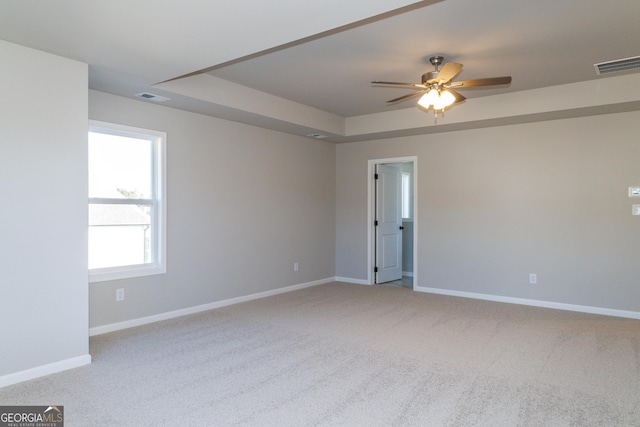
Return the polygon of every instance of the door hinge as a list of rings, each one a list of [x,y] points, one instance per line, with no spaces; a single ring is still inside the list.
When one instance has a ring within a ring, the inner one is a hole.
[[[379,179],[379,177],[378,173],[375,173],[374,178],[375,179]]]
[[[374,272],[377,273],[378,271],[378,267],[376,267],[378,266],[374,267]]]
[[[374,222],[374,226],[378,226],[378,220],[375,220]]]

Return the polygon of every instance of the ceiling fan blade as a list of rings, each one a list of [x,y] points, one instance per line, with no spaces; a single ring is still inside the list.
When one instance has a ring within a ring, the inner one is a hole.
[[[450,81],[458,74],[459,74],[462,69],[462,64],[455,63],[451,62],[447,62],[438,73],[437,79],[440,84],[445,84]]]
[[[425,92],[424,90],[419,90],[403,96],[387,101],[387,104],[395,103],[401,101],[414,97],[421,94]]]
[[[423,84],[413,83],[396,82],[376,81],[372,81],[371,84],[386,85],[400,86],[413,87],[427,88],[427,86]]]
[[[510,84],[512,80],[512,76],[504,76],[502,77],[498,77],[478,79],[461,81],[456,82],[452,82],[449,87],[462,88],[482,86],[503,85]]]
[[[457,104],[466,100],[466,97],[465,97],[459,93],[451,89],[445,89],[449,92],[455,97],[455,101],[454,101],[453,105]]]

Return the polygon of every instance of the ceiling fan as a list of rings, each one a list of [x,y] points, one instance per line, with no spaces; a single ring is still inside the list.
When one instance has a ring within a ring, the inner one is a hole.
[[[463,101],[467,98],[451,88],[462,89],[471,87],[501,85],[511,84],[512,76],[495,77],[461,81],[451,81],[462,71],[462,64],[450,62],[446,63],[439,69],[444,60],[443,56],[433,56],[428,60],[436,69],[422,75],[422,83],[412,83],[377,81],[372,81],[371,84],[382,85],[389,85],[410,88],[418,88],[418,90],[403,96],[389,100],[386,104],[391,104],[406,100],[421,95],[423,96],[418,100],[418,106],[424,110],[433,109],[437,120],[438,111],[444,112],[445,108]]]

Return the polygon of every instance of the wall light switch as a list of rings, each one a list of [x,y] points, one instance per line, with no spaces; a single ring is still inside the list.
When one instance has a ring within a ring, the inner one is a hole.
[[[635,215],[640,215],[640,204],[636,204],[632,205],[632,214]]]
[[[640,197],[640,187],[629,187],[628,196],[631,197]]]

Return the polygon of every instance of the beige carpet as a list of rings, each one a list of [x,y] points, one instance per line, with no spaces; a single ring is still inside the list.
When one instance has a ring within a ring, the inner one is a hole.
[[[91,338],[92,365],[0,389],[0,405],[65,405],[66,426],[498,426],[640,426],[640,321],[417,293],[403,288],[332,283],[168,321]]]

